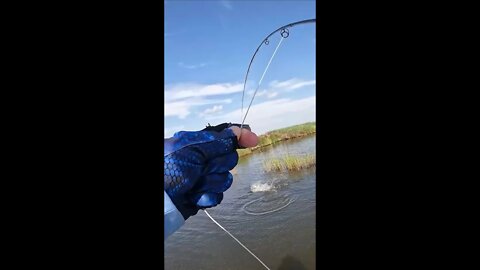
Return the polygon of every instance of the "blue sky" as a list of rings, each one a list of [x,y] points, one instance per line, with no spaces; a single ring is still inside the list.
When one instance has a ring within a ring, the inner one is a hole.
[[[182,1],[165,1],[165,29],[164,33],[165,47],[165,89],[165,138],[180,130],[201,130],[209,123],[214,125],[226,122],[241,122],[241,106],[243,83],[249,62],[256,48],[267,35],[281,26],[297,21],[315,18],[315,1]],[[306,24],[290,28],[290,36],[283,40],[262,82],[246,120],[251,126],[253,131],[260,135],[270,130],[315,120],[315,24]],[[268,46],[263,45],[255,58],[250,71],[244,102],[244,114],[269,60],[281,38],[278,32],[271,38]]]

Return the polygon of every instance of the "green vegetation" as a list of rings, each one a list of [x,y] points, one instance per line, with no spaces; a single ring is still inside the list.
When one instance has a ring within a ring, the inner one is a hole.
[[[238,149],[237,151],[240,157],[247,155],[260,148],[263,147],[274,144],[278,142],[287,140],[295,138],[303,137],[312,134],[316,132],[316,122],[310,122],[302,124],[293,126],[272,131],[268,132],[265,134],[259,136],[259,143],[256,147],[245,149]]]
[[[280,171],[297,171],[305,168],[316,167],[316,159],[315,155],[298,156],[286,155],[279,159],[275,158],[270,160],[264,161],[263,165],[265,172]]]

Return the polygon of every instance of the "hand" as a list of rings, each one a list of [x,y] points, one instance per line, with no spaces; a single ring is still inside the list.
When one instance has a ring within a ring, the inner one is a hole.
[[[164,167],[164,189],[185,219],[197,213],[199,209],[214,207],[222,201],[224,192],[232,185],[233,177],[229,171],[237,165],[238,157],[236,150],[239,146],[252,147],[258,143],[258,137],[252,131],[233,126],[219,132],[215,131],[203,131],[189,132],[183,131],[175,133],[173,137],[165,140]]]

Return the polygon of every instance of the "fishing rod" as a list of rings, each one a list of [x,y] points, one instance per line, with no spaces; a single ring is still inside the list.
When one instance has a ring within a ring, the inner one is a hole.
[[[242,97],[241,115],[242,117],[241,124],[231,123],[226,123],[213,127],[209,125],[203,130],[222,130],[229,127],[234,126],[240,127],[241,131],[238,140],[240,140],[242,133],[242,128],[247,128],[245,129],[251,130],[249,125],[244,123],[257,92],[269,67],[281,44],[284,39],[288,38],[290,33],[288,29],[298,25],[312,23],[316,23],[316,19],[309,19],[291,23],[280,27],[265,37],[260,44],[256,49],[249,63],[245,77],[243,88]],[[243,116],[244,99],[246,84],[250,70],[252,64],[258,52],[263,45],[269,45],[269,38],[278,32],[280,32],[281,38],[264,71],[255,91],[245,114],[245,116]],[[226,229],[222,226],[208,213],[206,209],[203,209],[206,215],[219,227],[223,230],[238,243],[257,260],[268,270],[271,269],[251,251],[235,237]]]
[[[266,36],[258,46],[249,62],[247,70],[244,81],[242,95],[241,112],[241,116],[243,116],[244,98],[245,95],[246,85],[252,64],[258,52],[263,45],[269,45],[269,38],[275,34],[275,33],[280,32],[281,37],[280,41],[270,59],[268,64],[264,71],[256,89],[254,93],[244,117],[241,120],[241,124],[233,123],[224,123],[220,125],[213,127],[208,124],[205,130],[213,130],[218,131],[232,126],[236,126],[241,128],[245,128],[251,131],[250,126],[244,123],[257,92],[270,65],[280,45],[284,39],[288,38],[290,33],[288,29],[298,25],[312,23],[316,23],[316,19],[308,19],[305,20],[294,22],[280,27]],[[239,136],[239,140],[241,138],[242,132]]]
[[[244,97],[246,88],[246,85],[251,66],[258,52],[263,45],[269,45],[269,38],[275,34],[275,33],[280,32],[281,38],[279,43],[276,49],[272,55],[266,68],[256,89],[252,98],[249,106],[246,113],[241,122],[242,123],[240,126],[241,128],[244,124],[244,122],[254,99],[257,91],[260,86],[266,72],[282,41],[289,37],[289,28],[299,25],[304,24],[312,23],[316,23],[316,19],[309,19],[300,21],[288,24],[278,28],[265,37],[256,49],[249,63],[245,77],[244,82],[242,94],[241,116],[243,116]]]

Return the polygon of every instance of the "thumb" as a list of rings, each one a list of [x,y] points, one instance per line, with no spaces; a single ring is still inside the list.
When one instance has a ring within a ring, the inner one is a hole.
[[[234,133],[237,137],[238,143],[240,146],[245,147],[247,148],[256,146],[258,143],[258,136],[254,133],[247,129],[242,128],[242,129],[236,126],[229,127]]]

